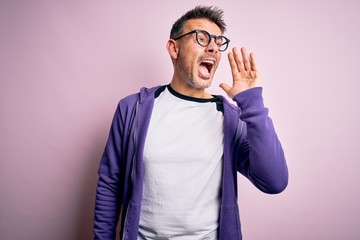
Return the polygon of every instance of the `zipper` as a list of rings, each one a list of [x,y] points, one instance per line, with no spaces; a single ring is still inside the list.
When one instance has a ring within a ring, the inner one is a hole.
[[[137,135],[138,119],[138,115],[140,100],[138,100],[136,104],[135,115],[134,119],[135,123],[133,136],[134,144],[134,154],[132,160],[132,168],[131,177],[132,183],[134,183],[135,175],[135,167],[137,151]],[[128,214],[129,210],[129,206],[132,201],[133,196],[133,192],[134,188],[133,188],[127,209],[125,217],[124,227],[122,239],[124,240],[127,227]]]

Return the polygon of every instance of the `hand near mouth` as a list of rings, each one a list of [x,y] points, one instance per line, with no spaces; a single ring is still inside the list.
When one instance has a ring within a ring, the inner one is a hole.
[[[230,98],[232,98],[239,93],[252,88],[261,86],[261,82],[255,60],[254,54],[252,52],[248,57],[245,48],[241,48],[241,54],[237,48],[232,48],[232,52],[228,53],[228,58],[230,65],[233,78],[233,83],[232,87],[225,83],[221,83],[220,86],[226,93]]]

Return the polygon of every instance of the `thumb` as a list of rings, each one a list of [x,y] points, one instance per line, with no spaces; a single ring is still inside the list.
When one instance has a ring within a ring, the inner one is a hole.
[[[222,83],[218,86],[221,88],[228,94],[228,92],[229,92],[231,88],[228,84],[224,83]]]

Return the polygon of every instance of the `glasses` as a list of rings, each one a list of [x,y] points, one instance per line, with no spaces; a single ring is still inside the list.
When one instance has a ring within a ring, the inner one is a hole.
[[[211,42],[212,38],[213,38],[215,42],[218,47],[219,51],[223,52],[224,51],[227,49],[230,41],[230,39],[229,39],[224,36],[219,36],[213,35],[204,30],[194,30],[190,32],[189,32],[178,37],[174,38],[174,40],[177,40],[187,35],[189,35],[195,33],[196,33],[196,39],[198,44],[203,47],[207,47]]]

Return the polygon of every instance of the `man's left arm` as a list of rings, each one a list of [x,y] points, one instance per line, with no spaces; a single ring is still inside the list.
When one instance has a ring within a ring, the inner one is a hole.
[[[274,128],[273,124],[268,114],[268,109],[264,107],[262,96],[262,90],[261,83],[253,52],[247,57],[245,47],[239,51],[236,47],[228,55],[230,65],[233,77],[233,86],[223,83],[219,86],[238,104],[242,111],[240,117],[242,121],[246,123],[246,128],[244,129],[245,139],[241,144],[236,151],[237,163],[238,171],[244,175],[257,187],[261,190],[268,193],[278,193],[284,190],[288,182],[288,171],[283,150]]]
[[[258,188],[263,192],[275,194],[281,192],[286,188],[288,181],[288,171],[283,149],[275,131],[274,126],[271,119],[268,115],[268,109],[264,106],[262,96],[262,87],[256,87],[237,94],[233,99],[242,110],[240,117],[246,127],[243,128],[244,139],[236,145],[235,154],[237,165],[237,170],[245,176]]]

